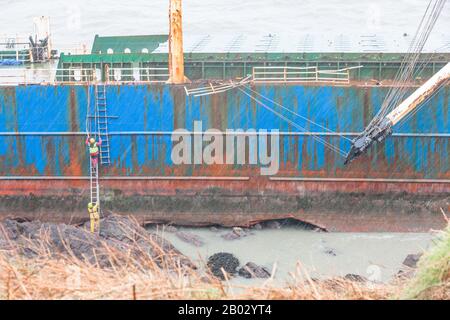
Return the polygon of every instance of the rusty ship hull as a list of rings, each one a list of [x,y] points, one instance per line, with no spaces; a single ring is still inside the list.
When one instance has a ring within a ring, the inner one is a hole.
[[[100,169],[103,209],[124,214],[132,213],[144,221],[197,225],[219,224],[224,225],[248,225],[264,219],[294,218],[335,231],[425,231],[445,225],[439,209],[448,207],[450,191],[449,149],[450,133],[449,87],[444,87],[412,117],[397,127],[393,136],[357,161],[345,167],[343,157],[329,149],[317,140],[317,136],[345,150],[349,148],[351,139],[366,126],[376,113],[389,90],[389,86],[376,86],[365,83],[356,83],[348,85],[252,84],[251,89],[328,128],[330,132],[306,122],[299,121],[306,131],[298,130],[272,112],[261,107],[241,92],[233,90],[221,94],[197,98],[186,96],[182,86],[159,84],[142,85],[134,84],[107,85],[111,165]],[[23,86],[0,87],[0,216],[61,221],[78,221],[86,219],[85,206],[89,199],[89,156],[84,142],[86,135],[86,117],[95,86],[79,85],[29,85]],[[272,176],[261,176],[260,165],[245,164],[237,165],[215,164],[174,165],[171,159],[173,131],[180,128],[193,130],[194,121],[202,121],[203,129],[277,129],[280,135],[280,163],[278,172]]]

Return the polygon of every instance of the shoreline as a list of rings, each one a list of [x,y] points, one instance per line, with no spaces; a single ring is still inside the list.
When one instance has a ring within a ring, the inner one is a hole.
[[[84,229],[86,225],[77,227],[59,224],[9,221],[0,223],[0,272],[0,296],[7,299],[61,299],[65,298],[78,299],[198,299],[246,299],[250,298],[271,299],[388,299],[397,296],[415,273],[413,268],[406,268],[404,272],[393,280],[386,283],[379,283],[366,279],[362,276],[349,274],[344,277],[328,277],[321,280],[311,276],[306,269],[299,265],[293,270],[291,279],[281,286],[275,283],[273,274],[254,284],[242,284],[223,281],[205,270],[180,251],[169,241],[152,232],[145,231],[133,218],[112,215],[101,220],[100,234],[92,234]],[[61,279],[56,282],[50,279]],[[122,288],[116,290],[110,288]]]

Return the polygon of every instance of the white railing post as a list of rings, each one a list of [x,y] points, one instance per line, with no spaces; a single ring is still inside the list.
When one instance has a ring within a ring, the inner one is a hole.
[[[38,84],[43,83],[61,84],[65,83],[70,84],[83,84],[95,81],[100,81],[96,69],[71,68],[61,69],[50,68],[45,69],[7,68],[8,73],[0,74],[0,83]],[[106,77],[106,82],[119,83],[141,82],[144,83],[165,83],[169,76],[167,68],[110,68]],[[142,70],[148,73],[140,78]],[[139,78],[133,78],[137,73]]]

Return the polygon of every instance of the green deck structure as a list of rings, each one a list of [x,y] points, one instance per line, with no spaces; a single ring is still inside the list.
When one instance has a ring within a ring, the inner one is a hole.
[[[97,54],[107,53],[108,49],[112,49],[116,53],[125,53],[125,50],[130,51],[130,53],[139,54],[144,50],[151,53],[160,46],[159,45],[168,41],[168,35],[147,35],[125,36],[102,36],[96,35],[93,44],[91,52]]]
[[[361,65],[364,68],[352,70],[351,79],[355,80],[378,79],[393,79],[407,53],[377,52],[241,52],[198,52],[193,51],[185,53],[185,74],[190,80],[207,79],[227,79],[244,77],[252,73],[252,68],[258,66],[316,66],[322,69],[337,69]],[[168,66],[168,54],[157,49],[167,41],[167,35],[101,37],[96,34],[91,54],[71,55],[61,54],[58,69],[77,68],[95,68],[103,70],[107,64],[111,68],[159,68]],[[450,58],[450,52],[441,53],[423,53],[419,60],[427,64],[419,75],[421,77],[429,77],[442,67]],[[126,48],[129,53],[125,53]],[[144,54],[143,49],[147,49]]]

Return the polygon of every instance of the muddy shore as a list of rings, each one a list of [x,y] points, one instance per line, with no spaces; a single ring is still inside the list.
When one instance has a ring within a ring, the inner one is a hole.
[[[290,220],[282,221],[272,221],[256,224],[250,228],[221,228],[211,227],[193,231],[169,225],[155,225],[145,228],[131,217],[114,215],[111,214],[100,221],[100,233],[89,233],[89,223],[74,225],[31,221],[6,220],[0,223],[0,252],[10,256],[19,255],[31,259],[38,258],[43,251],[48,252],[55,257],[73,257],[105,269],[131,262],[144,270],[149,260],[154,261],[159,268],[183,269],[213,276],[224,281],[225,277],[247,279],[265,279],[279,275],[272,274],[272,265],[260,263],[252,254],[249,240],[258,241],[254,234],[269,230],[285,232],[284,228],[294,227],[302,228],[295,233],[321,233],[322,230]],[[337,255],[341,256],[341,252],[330,246],[322,246],[320,252],[334,264]],[[214,248],[202,261],[192,259],[201,248],[210,245]],[[367,281],[366,275],[350,272],[340,275],[345,279],[357,281]],[[244,256],[238,254],[239,259],[230,251],[246,245],[250,251]],[[212,234],[221,242],[230,246],[219,246],[214,239],[204,239],[205,232]],[[409,269],[415,265],[406,263]],[[398,271],[406,266],[399,265]],[[229,253],[223,250],[229,248]]]

